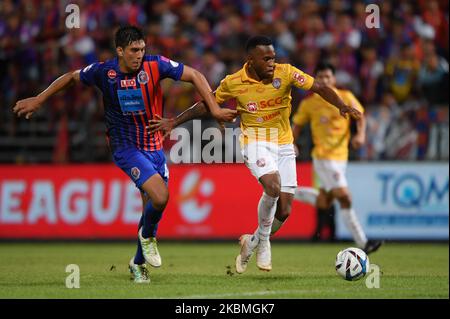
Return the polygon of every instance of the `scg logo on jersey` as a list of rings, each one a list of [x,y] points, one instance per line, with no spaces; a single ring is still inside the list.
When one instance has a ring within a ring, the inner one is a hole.
[[[283,100],[283,99],[281,96],[274,99],[262,100],[259,103],[261,109],[278,105],[281,105]]]

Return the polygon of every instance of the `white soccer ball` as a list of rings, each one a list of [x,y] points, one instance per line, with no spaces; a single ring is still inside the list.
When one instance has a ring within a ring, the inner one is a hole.
[[[362,250],[358,248],[350,247],[339,252],[336,257],[335,267],[337,274],[346,280],[351,281],[355,281],[360,279],[366,275],[369,271],[370,264],[369,259],[366,253]]]

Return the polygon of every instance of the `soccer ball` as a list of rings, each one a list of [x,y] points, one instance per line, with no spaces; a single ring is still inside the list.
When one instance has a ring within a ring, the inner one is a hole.
[[[368,256],[362,249],[356,248],[351,247],[343,250],[338,253],[336,257],[335,267],[337,274],[346,280],[351,281],[355,281],[360,279],[365,276],[369,269],[370,265]]]

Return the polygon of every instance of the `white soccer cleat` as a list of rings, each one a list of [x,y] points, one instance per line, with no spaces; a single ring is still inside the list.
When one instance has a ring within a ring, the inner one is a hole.
[[[147,238],[147,239],[142,237],[142,226],[139,230],[138,234],[139,238],[142,248],[143,255],[147,263],[154,267],[160,267],[162,263],[160,255],[158,250],[156,238],[154,237]]]
[[[236,272],[240,274],[245,272],[249,261],[253,253],[255,248],[257,247],[257,243],[256,239],[253,235],[247,234],[240,236],[240,244],[241,248],[240,253],[236,258],[236,264],[235,262]]]
[[[129,268],[131,276],[131,279],[133,279],[135,283],[150,283],[150,279],[148,271],[146,267],[146,264],[140,265],[134,264],[134,258],[133,256],[129,263]]]
[[[256,257],[256,261],[257,267],[261,270],[265,271],[269,271],[272,269],[271,258],[271,247],[269,239],[265,240],[260,240],[258,246]]]

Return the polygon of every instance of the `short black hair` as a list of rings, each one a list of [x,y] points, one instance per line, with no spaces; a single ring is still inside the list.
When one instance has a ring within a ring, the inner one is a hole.
[[[315,74],[316,74],[321,71],[323,71],[330,70],[334,76],[336,70],[334,65],[328,62],[324,61],[325,62],[321,62],[316,66],[315,70]]]
[[[247,40],[245,48],[247,53],[248,53],[259,45],[265,45],[263,46],[273,45],[273,44],[272,40],[268,37],[260,35],[259,35],[251,37]]]
[[[123,26],[118,29],[115,34],[115,46],[124,48],[129,45],[133,42],[141,40],[144,40],[144,35],[142,31],[138,28],[134,26],[128,25],[127,26]]]

